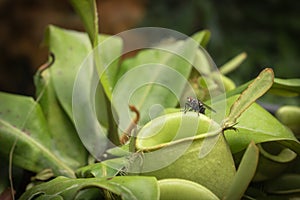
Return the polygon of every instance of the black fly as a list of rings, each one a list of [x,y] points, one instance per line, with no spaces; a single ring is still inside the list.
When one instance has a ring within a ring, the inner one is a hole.
[[[199,115],[199,113],[204,114],[205,114],[206,107],[207,108],[212,111],[215,112],[217,112],[210,107],[205,104],[198,99],[196,99],[192,97],[187,97],[187,103],[186,101],[185,106],[184,113],[186,113],[188,111],[194,111],[198,113],[198,117]]]

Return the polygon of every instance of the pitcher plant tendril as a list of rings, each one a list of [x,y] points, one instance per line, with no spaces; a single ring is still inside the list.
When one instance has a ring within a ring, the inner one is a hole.
[[[120,142],[121,144],[125,144],[130,138],[131,131],[135,129],[138,122],[140,118],[140,114],[136,107],[132,105],[129,105],[130,110],[136,114],[136,115],[135,119],[133,119],[126,130],[125,130],[120,138]]]
[[[55,60],[55,56],[51,51],[49,54],[50,57],[50,61],[47,62],[43,64],[38,68],[38,72],[41,73],[52,65],[54,64]]]

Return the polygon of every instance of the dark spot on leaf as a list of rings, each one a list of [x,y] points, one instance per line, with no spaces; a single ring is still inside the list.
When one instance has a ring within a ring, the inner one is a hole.
[[[113,178],[114,177],[111,177],[107,178],[107,180],[112,180]]]
[[[23,130],[22,128],[22,133],[23,131],[26,135],[30,136],[30,132],[24,128]]]

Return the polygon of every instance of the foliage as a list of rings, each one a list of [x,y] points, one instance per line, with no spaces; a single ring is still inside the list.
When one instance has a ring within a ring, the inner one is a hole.
[[[287,174],[283,173],[284,169],[297,162],[296,155],[300,153],[300,144],[295,135],[299,128],[295,122],[295,117],[299,116],[298,108],[291,107],[277,114],[282,123],[255,102],[260,97],[268,91],[281,95],[300,95],[299,79],[286,80],[275,78],[272,70],[268,68],[264,70],[253,80],[237,88],[232,80],[211,69],[213,62],[202,47],[208,42],[210,32],[204,31],[194,34],[191,39],[179,40],[164,44],[169,51],[162,51],[158,49],[144,49],[132,58],[120,59],[123,44],[121,38],[98,35],[94,1],[73,1],[72,3],[83,20],[88,33],[81,33],[52,26],[47,29],[46,42],[55,57],[35,74],[37,93],[36,98],[0,93],[0,154],[15,166],[36,173],[27,191],[22,194],[21,199],[53,198],[58,199],[93,199],[101,197],[107,199],[174,199],[174,195],[181,200],[194,196],[207,199],[237,199],[247,196],[254,198],[275,194],[298,195],[299,171],[291,170]],[[209,112],[204,115],[191,112],[184,114],[178,106],[178,99],[186,95],[185,83],[180,77],[189,80],[193,87],[194,92],[205,99],[211,99],[205,103],[214,107],[217,113]],[[143,84],[145,80],[151,83],[138,89],[130,99],[136,118],[132,121],[126,121],[123,115],[129,112],[125,99],[135,91],[135,87]],[[223,66],[220,72],[227,73],[237,68],[246,55],[241,54]],[[120,144],[119,138],[126,134],[135,134],[124,144],[110,148],[110,143],[105,139],[109,137],[114,144]],[[149,117],[148,113],[156,103],[168,109],[154,110]],[[255,181],[265,184],[267,189],[262,191],[258,190]],[[95,63],[96,68],[82,68],[82,63]],[[160,85],[171,83],[173,93]],[[278,166],[277,170],[265,171],[271,166]],[[216,98],[210,98],[208,92],[216,93]],[[120,120],[117,128],[114,115]],[[279,187],[281,181],[288,183],[283,187]],[[6,180],[1,180],[1,184],[7,186]],[[149,62],[161,64],[149,66]],[[276,180],[272,183],[268,182],[271,178]],[[92,84],[98,81],[97,88]],[[169,66],[167,70],[160,65]],[[93,121],[91,114],[98,120]],[[221,92],[225,88],[226,96]],[[197,69],[200,74],[194,71],[193,67]],[[291,126],[293,131],[284,125]]]

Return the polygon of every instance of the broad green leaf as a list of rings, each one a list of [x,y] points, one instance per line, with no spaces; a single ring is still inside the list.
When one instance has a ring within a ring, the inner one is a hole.
[[[241,199],[246,190],[254,175],[256,171],[257,165],[258,165],[259,151],[254,142],[251,142],[245,152],[241,162],[240,163],[236,174],[229,189],[228,190],[224,198],[225,199],[230,199],[228,200],[235,199]]]
[[[49,26],[47,33],[46,42],[49,47],[49,49],[55,56],[55,62],[50,70],[53,81],[54,88],[60,103],[70,118],[73,119],[72,106],[73,87],[79,71],[81,68],[82,78],[86,79],[80,83],[84,89],[89,91],[93,89],[91,85],[92,83],[93,77],[96,72],[93,65],[89,66],[86,62],[93,62],[92,49],[88,38],[86,34],[74,31],[66,30],[53,26]],[[113,39],[109,39],[111,46],[105,45],[107,49],[103,49],[101,54],[103,63],[109,63],[114,58],[118,58],[121,51],[122,46],[119,39],[114,37]],[[107,70],[112,79],[109,83],[113,84],[115,80],[114,76],[117,65],[117,61],[115,61]],[[111,37],[100,35],[99,40],[100,43]],[[91,97],[82,97],[84,98],[88,98],[89,101],[92,101]],[[110,85],[106,90],[114,86]],[[83,63],[85,59],[89,60]]]
[[[88,68],[81,68],[78,74],[78,77],[74,85],[72,97],[72,102],[73,106],[72,108],[74,124],[80,138],[82,142],[90,153],[96,158],[104,153],[108,142],[107,136],[108,132],[108,128],[103,125],[109,125],[107,114],[107,110],[104,109],[108,107],[107,106],[105,100],[104,101],[104,94],[100,85],[98,85],[99,79],[97,72],[91,64]],[[93,63],[92,57],[86,59]],[[96,96],[96,94],[102,94],[103,96]],[[107,119],[107,122],[102,120]],[[94,101],[99,100],[96,102]]]
[[[274,83],[270,91],[270,93],[271,93],[282,96],[299,96],[300,94],[300,79],[285,79],[275,78],[274,81]]]
[[[62,161],[73,169],[77,169],[77,168],[86,164],[88,155],[86,150],[82,144],[75,129],[73,124],[62,108],[58,101],[54,88],[53,84],[53,80],[50,76],[49,68],[41,72],[38,71],[35,77],[35,85],[37,89],[37,99],[42,109],[48,124],[49,130],[56,154]]]
[[[55,175],[64,175],[72,177],[74,176],[73,170],[65,163],[57,157],[54,142],[51,137],[51,133],[49,132],[46,120],[38,103],[34,102],[33,98],[3,93],[0,93],[0,136],[1,154],[8,158],[9,154],[15,143],[16,145],[13,151],[13,164],[25,169],[35,172],[39,172],[47,168],[51,168]]]
[[[142,51],[135,57],[122,63],[121,69],[123,69],[119,75],[119,79],[114,89],[112,103],[117,110],[120,121],[120,128],[125,131],[131,120],[128,116],[128,104],[135,106],[140,113],[140,124],[142,125],[158,115],[162,111],[162,107],[174,107],[178,104],[178,100],[185,88],[191,69],[191,65],[193,61],[198,45],[194,40],[188,39],[184,41],[178,41],[174,43],[159,49],[148,49]],[[159,107],[152,107],[155,105],[159,105]]]
[[[105,96],[105,92],[109,99],[114,85],[118,66],[118,60],[122,47],[122,43],[119,37],[111,37],[104,35],[99,35],[99,46],[97,46],[98,51],[93,52],[88,38],[86,34],[62,29],[52,26],[48,28],[46,41],[50,50],[56,57],[55,63],[51,66],[50,73],[58,100],[72,121],[76,126],[77,131],[84,145],[93,156],[97,156],[102,153],[106,147],[107,133],[114,133],[114,122],[111,115],[111,110],[109,102]],[[101,68],[105,76],[99,74],[99,68]],[[102,84],[99,84],[99,75]],[[96,70],[95,63],[98,65]],[[109,134],[109,136],[117,134]],[[95,56],[98,58],[96,61]],[[73,111],[75,108],[75,114]],[[89,134],[88,138],[86,134]],[[102,141],[101,143],[96,141]],[[93,130],[90,129],[92,126]]]
[[[54,89],[61,104],[65,111],[71,119],[73,119],[72,112],[72,97],[73,87],[76,76],[81,64],[86,57],[91,51],[92,47],[86,34],[74,31],[66,30],[53,26],[49,26],[46,33],[46,43],[49,47],[49,49],[55,56],[55,61],[50,70],[51,76],[53,80]]]
[[[120,196],[124,200],[141,200],[139,199],[148,200],[159,200],[159,190],[156,179],[152,177],[130,176],[117,176],[119,177],[105,178],[95,178],[75,179],[71,179],[63,177],[59,177],[49,182],[38,185],[27,191],[20,197],[20,200],[28,200],[37,198],[66,199],[73,199],[77,196],[78,192],[88,188],[96,188],[108,190],[108,191]],[[96,198],[101,199],[101,195]]]
[[[104,127],[109,124],[107,114],[106,103],[104,99],[104,93],[100,91],[102,88],[99,84],[99,78],[94,64],[94,60],[92,52],[92,47],[86,34],[62,29],[52,26],[48,28],[46,41],[49,46],[50,51],[54,54],[56,58],[54,63],[50,69],[50,75],[53,82],[54,89],[60,104],[68,115],[71,120],[74,124],[81,140],[87,149],[95,156],[102,152],[106,148],[107,132],[108,127]],[[104,62],[108,58],[119,56],[114,53],[121,48],[119,40],[115,43],[111,43],[111,49],[103,52],[103,58],[101,58]],[[99,38],[100,43],[110,37],[104,35],[100,35]],[[113,39],[109,41],[117,41]],[[99,146],[99,148],[95,148],[95,146]]]
[[[174,200],[193,199],[197,199],[214,200],[218,200],[219,198],[208,189],[205,187],[201,185],[194,182],[182,179],[163,179],[158,181],[158,183],[160,190],[160,200]]]
[[[221,127],[209,118],[202,114],[198,116],[197,113],[189,112],[185,114],[181,113],[174,113],[161,116],[153,120],[144,126],[138,134],[136,142],[136,147],[138,151],[143,153],[140,156],[136,156],[129,168],[129,172],[150,176],[154,176],[159,179],[174,178],[184,179],[196,182],[211,190],[215,195],[221,198],[229,187],[232,180],[235,174],[235,168],[231,153],[225,140],[221,132]],[[206,157],[200,157],[202,148],[211,148]],[[206,145],[205,141],[215,140],[217,136],[216,144],[212,147]]]
[[[268,68],[264,69],[259,75],[243,92],[232,106],[231,106],[229,115],[228,116],[226,120],[225,118],[224,127],[228,127],[232,126],[243,112],[254,102],[261,96],[266,92],[269,90],[273,83],[274,75],[272,69]]]
[[[258,143],[273,141],[276,141],[291,149],[299,154],[300,152],[300,144],[291,131],[282,124],[273,116],[267,111],[260,106],[258,104],[254,103],[241,115],[237,121],[237,124],[233,127],[237,128],[237,131],[231,130],[226,130],[225,133],[226,138],[230,146],[232,153],[236,153],[246,148],[251,141]],[[239,96],[232,96],[227,101],[227,113],[229,113],[229,109]]]
[[[98,43],[98,19],[96,1],[94,0],[70,0],[71,3],[77,13],[78,13],[82,20],[86,30],[88,34],[93,47],[95,47]]]
[[[242,53],[241,53],[236,56],[232,59],[220,67],[220,69],[219,69],[222,74],[225,75],[233,71],[238,67],[239,67],[242,62],[247,58],[247,54],[244,52]]]

